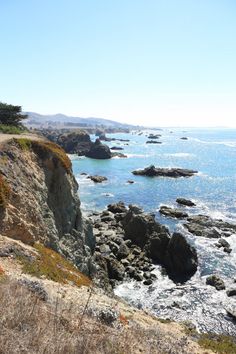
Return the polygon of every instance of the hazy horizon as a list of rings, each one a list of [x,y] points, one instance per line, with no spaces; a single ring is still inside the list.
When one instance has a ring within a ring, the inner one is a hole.
[[[236,127],[236,40],[236,3],[231,0],[224,1],[212,0],[205,1],[181,0],[136,0],[113,2],[106,0],[89,0],[85,2],[81,0],[57,0],[34,2],[26,0],[22,2],[13,1],[0,3],[1,18],[0,29],[2,52],[0,59],[0,72],[1,78],[0,101],[13,104],[22,105],[24,111],[30,111],[42,114],[54,114],[60,112],[69,116],[88,117],[98,117],[136,125],[154,126],[213,127],[221,126]]]

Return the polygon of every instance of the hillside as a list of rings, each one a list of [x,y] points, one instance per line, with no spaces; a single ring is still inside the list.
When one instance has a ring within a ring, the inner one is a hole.
[[[36,125],[49,123],[53,125],[54,125],[58,124],[66,126],[72,126],[76,125],[81,126],[102,126],[107,127],[127,129],[131,128],[135,128],[135,126],[133,125],[123,123],[112,120],[101,118],[97,118],[93,117],[85,118],[69,116],[63,114],[45,115],[40,114],[33,112],[25,112],[28,116],[29,117],[25,124],[30,125],[28,124]]]

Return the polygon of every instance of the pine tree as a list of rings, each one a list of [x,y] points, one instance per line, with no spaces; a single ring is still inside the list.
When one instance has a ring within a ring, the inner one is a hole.
[[[23,125],[22,124],[21,121],[27,118],[27,115],[22,114],[22,107],[20,106],[16,106],[0,102],[0,124],[15,126],[19,127]]]

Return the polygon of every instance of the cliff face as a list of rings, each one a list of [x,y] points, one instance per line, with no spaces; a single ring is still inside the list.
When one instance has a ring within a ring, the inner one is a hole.
[[[71,259],[84,273],[89,274],[93,271],[92,254],[95,247],[95,240],[90,223],[82,217],[80,207],[80,201],[77,193],[78,185],[72,173],[70,161],[62,149],[51,143],[40,141],[32,141],[25,139],[20,139],[9,142],[2,147],[0,153],[0,176],[9,190],[5,198],[4,205],[0,206],[0,234],[20,240],[28,244],[32,244],[38,241]]]

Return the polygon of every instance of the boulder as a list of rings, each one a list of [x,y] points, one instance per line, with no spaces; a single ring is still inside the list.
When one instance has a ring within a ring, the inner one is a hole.
[[[124,242],[120,244],[120,246],[117,253],[117,258],[120,259],[126,258],[129,255],[130,251],[130,250]]]
[[[110,159],[112,156],[111,152],[108,146],[104,144],[103,145],[99,139],[96,139],[95,143],[93,143],[90,149],[86,154],[86,156],[91,158],[98,159]]]
[[[198,259],[196,251],[194,247],[190,246],[185,237],[180,233],[175,232],[172,236],[168,245],[164,263],[166,267],[169,274],[175,278],[179,278],[185,280],[189,278],[196,272],[198,265]]]
[[[234,289],[228,289],[226,292],[227,296],[229,297],[236,296],[236,288],[232,288]]]
[[[131,211],[129,211],[126,215],[122,221],[125,233],[125,239],[129,239],[135,244],[141,247],[145,247],[144,246],[147,242],[153,229],[154,229],[155,221],[154,217],[148,214],[135,214]]]
[[[173,178],[186,177],[190,177],[197,173],[197,171],[195,170],[186,169],[178,168],[158,168],[153,165],[150,166],[143,169],[137,170],[136,170],[132,172],[134,175],[138,175],[152,177],[169,177]]]
[[[225,289],[225,285],[224,282],[219,276],[215,275],[210,275],[212,276],[207,277],[206,282],[206,284],[212,286],[216,288],[216,290],[223,290]]]
[[[164,263],[165,261],[167,248],[170,240],[170,236],[168,232],[164,229],[163,232],[154,232],[149,239],[147,245],[146,244],[145,250],[149,257],[153,259],[156,262],[160,263]]]
[[[96,183],[100,183],[107,180],[107,177],[95,175],[91,176],[88,176],[87,178],[92,180],[92,181]]]
[[[124,276],[125,270],[124,266],[118,261],[115,259],[108,257],[106,257],[107,266],[108,274],[109,278],[112,279],[119,280],[123,280]]]
[[[184,218],[188,217],[188,214],[180,209],[168,207],[166,206],[161,206],[159,210],[160,213],[166,216],[176,218]]]
[[[114,214],[119,213],[126,213],[127,211],[127,209],[124,203],[120,201],[117,203],[111,204],[110,203],[107,207],[108,210]]]
[[[183,198],[178,198],[177,197],[176,202],[182,205],[189,206],[189,207],[196,206],[196,204],[190,200]]]

